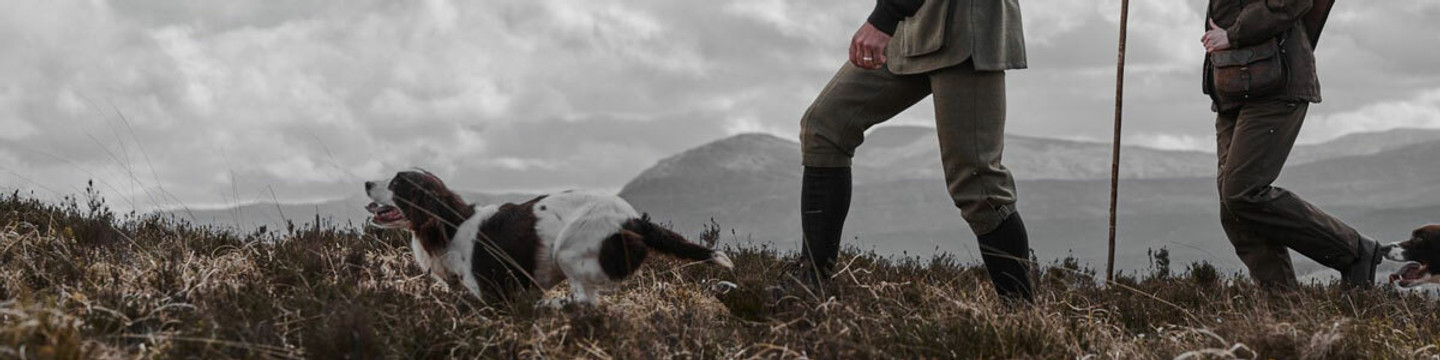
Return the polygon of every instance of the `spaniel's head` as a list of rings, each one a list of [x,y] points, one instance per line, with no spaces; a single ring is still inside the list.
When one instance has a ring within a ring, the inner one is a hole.
[[[432,226],[456,226],[468,216],[469,208],[459,196],[447,188],[439,178],[423,170],[401,171],[388,180],[372,181],[364,182],[367,195],[372,201],[366,208],[372,214],[370,224],[383,228],[406,228],[413,231]]]
[[[1427,283],[1440,284],[1440,268],[1435,267],[1440,264],[1440,225],[1427,225],[1413,231],[1410,240],[1389,244],[1382,249],[1387,259],[1407,263],[1389,277],[1391,281],[1403,287],[1412,287]]]

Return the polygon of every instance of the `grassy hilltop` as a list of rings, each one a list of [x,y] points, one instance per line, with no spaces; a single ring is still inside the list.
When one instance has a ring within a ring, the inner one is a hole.
[[[778,300],[764,288],[780,277],[786,258],[771,249],[730,249],[737,268],[732,272],[655,257],[638,276],[604,298],[599,308],[544,309],[532,305],[542,294],[528,294],[511,303],[485,304],[423,276],[413,263],[404,234],[318,224],[240,234],[189,225],[152,216],[114,215],[93,196],[48,205],[13,193],[0,197],[0,359],[25,358],[558,358],[1094,358],[1428,358],[1440,356],[1440,302],[1424,296],[1387,289],[1352,291],[1329,285],[1311,285],[1287,294],[1264,294],[1243,278],[1200,263],[1172,270],[1163,254],[1146,274],[1127,274],[1110,286],[1098,286],[1093,273],[1069,261],[1039,267],[1039,304],[1010,311],[993,296],[982,269],[947,258],[891,260],[864,254],[846,253],[835,286],[820,297],[797,289]],[[741,285],[735,290],[719,294],[713,284],[723,280]],[[713,229],[696,237],[713,242],[720,234]],[[547,296],[563,296],[563,286]]]

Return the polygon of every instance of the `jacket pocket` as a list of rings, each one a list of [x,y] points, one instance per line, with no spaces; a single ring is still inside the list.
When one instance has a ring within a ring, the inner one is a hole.
[[[926,55],[940,50],[944,45],[948,26],[951,0],[929,0],[913,15],[901,21],[897,28],[897,37],[901,38],[901,55],[907,57]]]

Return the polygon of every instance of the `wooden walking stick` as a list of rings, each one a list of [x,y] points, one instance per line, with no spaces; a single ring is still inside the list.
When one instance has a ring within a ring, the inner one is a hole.
[[[1110,193],[1108,251],[1106,271],[1106,279],[1109,283],[1114,280],[1114,271],[1116,244],[1118,183],[1120,160],[1123,99],[1123,88],[1124,82],[1129,0],[1122,0],[1117,66],[1115,107],[1114,120],[1114,135],[1112,149],[1112,159]]]

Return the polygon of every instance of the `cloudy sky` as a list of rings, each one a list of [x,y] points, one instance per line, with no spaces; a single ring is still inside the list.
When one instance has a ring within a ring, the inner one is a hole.
[[[565,188],[616,189],[661,158],[703,143],[744,132],[763,132],[794,139],[802,112],[845,58],[848,39],[874,4],[869,0],[515,0],[446,1],[308,0],[300,1],[0,0],[6,10],[0,14],[0,189],[22,189],[46,197],[80,192],[88,178],[120,208],[212,206],[259,201],[305,202],[354,194],[361,179],[378,178],[402,168],[421,165],[451,179],[458,187],[483,191],[541,191]],[[1303,140],[1322,141],[1350,132],[1440,125],[1440,1],[1340,2],[1318,52],[1326,102],[1313,108]],[[1023,0],[1031,69],[1009,73],[1010,131],[1015,134],[1109,141],[1119,0]],[[1205,150],[1212,145],[1212,116],[1198,86],[1203,0],[1135,0],[1132,9],[1126,141],[1147,146]],[[933,122],[928,101],[892,121],[921,126]]]

